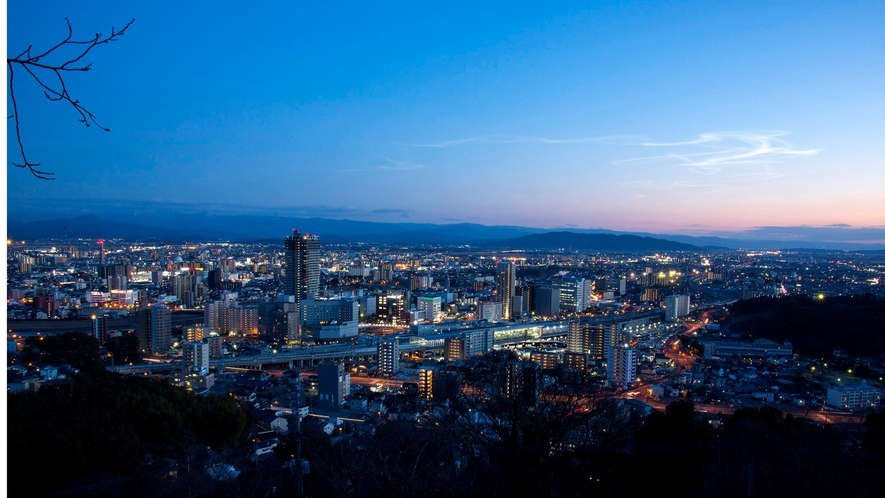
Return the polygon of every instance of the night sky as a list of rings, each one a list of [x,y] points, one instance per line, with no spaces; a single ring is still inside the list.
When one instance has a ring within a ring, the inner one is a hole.
[[[58,204],[96,214],[116,202],[198,206],[219,210],[365,220],[597,228],[695,234],[719,234],[762,227],[885,227],[885,2],[550,2],[556,5],[478,2],[278,2],[272,9],[261,2],[16,2],[8,4],[8,55],[51,46],[65,37],[67,16],[78,39],[137,20],[118,42],[96,48],[87,58],[93,71],[68,76],[69,89],[111,132],[84,128],[73,109],[46,100],[26,75],[15,72],[23,139],[30,157],[58,177],[52,182],[36,180],[27,171],[7,167],[9,219],[49,215]],[[8,126],[7,162],[19,160],[12,126]]]

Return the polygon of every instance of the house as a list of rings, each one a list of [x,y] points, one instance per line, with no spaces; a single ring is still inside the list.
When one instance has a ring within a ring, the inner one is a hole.
[[[282,413],[262,410],[255,413],[258,425],[266,429],[271,430],[279,434],[284,434],[288,432],[288,421],[285,417],[277,415],[282,415]]]
[[[7,378],[7,390],[12,393],[17,392],[36,392],[40,387],[40,378],[35,375],[20,375],[12,373],[8,373]]]
[[[309,423],[310,425],[326,434],[331,436],[336,429],[336,425],[333,418],[325,418],[313,417]]]
[[[255,444],[253,448],[253,455],[257,457],[271,453],[278,445],[280,441],[276,438],[272,438],[260,442]]]

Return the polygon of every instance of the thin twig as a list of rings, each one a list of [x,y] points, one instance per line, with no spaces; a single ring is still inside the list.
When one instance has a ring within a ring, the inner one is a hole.
[[[11,163],[17,167],[29,169],[35,177],[45,180],[54,180],[54,173],[39,169],[41,163],[33,163],[28,160],[21,136],[20,116],[14,89],[14,68],[20,67],[27,71],[42,89],[46,98],[51,101],[63,101],[69,103],[80,116],[79,121],[89,128],[93,124],[105,131],[111,130],[98,123],[96,116],[71,96],[68,91],[63,72],[88,72],[91,68],[91,64],[77,65],[94,47],[116,41],[123,35],[135,20],[130,21],[118,32],[112,26],[110,36],[104,37],[98,32],[93,38],[86,40],[72,40],[73,32],[70,22],[66,17],[68,34],[65,39],[38,55],[31,55],[32,45],[15,57],[6,59],[9,72],[9,92],[14,112],[7,119],[14,119],[17,140],[22,158],[22,163]],[[85,46],[74,57],[55,64],[40,61],[54,54],[63,47],[73,45]],[[44,81],[48,75],[54,76],[57,81],[56,86]]]

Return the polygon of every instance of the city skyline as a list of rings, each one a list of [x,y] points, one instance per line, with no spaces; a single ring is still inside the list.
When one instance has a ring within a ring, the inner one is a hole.
[[[885,42],[876,22],[885,11],[875,3],[835,5],[822,2],[703,7],[690,3],[663,5],[629,3],[556,6],[435,6],[400,4],[338,8],[304,5],[249,12],[228,4],[210,12],[195,6],[50,5],[41,9],[19,4],[8,8],[8,52],[18,53],[29,45],[48,47],[64,38],[66,15],[76,34],[106,33],[136,19],[124,38],[90,52],[91,72],[70,76],[69,88],[112,132],[102,134],[78,124],[71,110],[49,102],[26,80],[16,80],[23,138],[31,157],[57,176],[54,182],[38,181],[27,172],[8,166],[8,220],[16,221],[36,211],[99,215],[98,204],[112,214],[115,203],[370,221],[429,223],[461,223],[682,233],[688,235],[821,231],[864,234],[852,240],[882,241],[885,208],[881,129],[885,100],[878,89],[883,70],[869,61],[880,60]],[[16,162],[15,135],[7,126],[7,162]]]

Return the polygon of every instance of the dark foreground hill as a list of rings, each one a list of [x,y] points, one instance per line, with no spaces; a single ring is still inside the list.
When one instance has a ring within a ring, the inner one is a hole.
[[[784,298],[758,298],[736,302],[732,312],[733,319],[731,330],[757,338],[761,337],[781,342],[787,340],[791,341],[795,350],[809,357],[831,357],[835,348],[843,349],[853,356],[862,357],[872,357],[885,354],[885,299],[868,294],[861,296],[837,296],[820,299],[804,295],[791,296]]]

